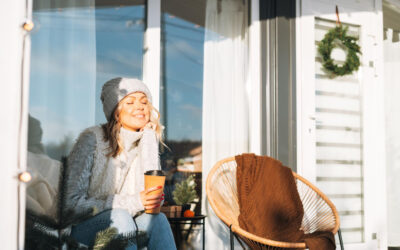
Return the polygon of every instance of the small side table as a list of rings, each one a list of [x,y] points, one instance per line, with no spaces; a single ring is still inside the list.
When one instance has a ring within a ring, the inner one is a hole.
[[[180,225],[190,225],[187,234],[185,238],[187,240],[190,233],[193,225],[202,225],[202,234],[203,232],[202,241],[202,249],[204,250],[205,248],[205,215],[196,215],[198,216],[190,217],[186,217],[168,218],[169,221],[172,228],[174,232],[174,236],[176,237],[177,245],[180,244],[181,237],[180,230]]]

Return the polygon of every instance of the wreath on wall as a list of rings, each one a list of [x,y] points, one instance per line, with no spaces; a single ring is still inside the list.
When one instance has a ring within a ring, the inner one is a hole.
[[[324,69],[332,74],[333,77],[337,76],[341,76],[351,74],[355,71],[357,71],[360,65],[360,59],[358,54],[361,54],[360,46],[356,43],[358,39],[355,37],[347,35],[348,27],[343,27],[341,24],[331,29],[325,34],[324,39],[321,40],[318,45],[318,51],[322,58],[322,64]],[[334,47],[339,47],[347,51],[346,60],[344,64],[342,65],[335,64],[333,59],[331,57],[331,53]]]

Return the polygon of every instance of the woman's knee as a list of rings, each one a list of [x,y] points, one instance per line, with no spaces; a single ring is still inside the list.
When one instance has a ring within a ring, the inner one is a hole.
[[[164,213],[160,213],[155,215],[159,223],[168,223],[168,220]]]
[[[153,225],[155,225],[160,228],[169,228],[170,226],[169,222],[167,218],[164,213],[158,213],[160,214],[153,215],[152,222]]]
[[[136,230],[136,228],[132,217],[127,210],[121,209],[112,209],[111,212],[111,222],[110,227],[115,227],[118,231],[118,233],[122,234],[132,232]]]
[[[139,227],[139,229],[147,231],[151,231],[154,229],[159,230],[157,229],[162,229],[165,227],[170,227],[168,220],[165,215],[166,214],[160,213],[158,214],[143,214],[139,216],[136,220],[137,223]]]

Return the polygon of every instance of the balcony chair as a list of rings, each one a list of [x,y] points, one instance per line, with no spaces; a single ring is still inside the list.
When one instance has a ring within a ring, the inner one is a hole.
[[[282,242],[260,237],[246,231],[241,228],[238,223],[239,207],[236,180],[236,173],[237,165],[234,156],[217,162],[208,175],[206,183],[206,190],[207,198],[216,215],[230,228],[230,241],[231,249],[234,249],[233,238],[235,236],[243,248],[242,240],[252,249],[285,249],[289,248],[300,249],[307,249],[305,242]],[[341,234],[339,227],[339,218],[337,210],[331,201],[317,188],[307,180],[293,172],[297,187],[304,209],[304,215],[301,228],[305,233],[311,233],[317,231],[331,231],[334,235],[338,232],[341,249],[343,250],[343,244]]]

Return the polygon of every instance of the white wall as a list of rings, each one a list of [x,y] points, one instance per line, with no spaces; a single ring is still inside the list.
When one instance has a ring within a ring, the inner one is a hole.
[[[25,212],[25,208],[23,204],[18,207],[18,183],[17,179],[18,171],[18,164],[24,167],[23,154],[21,159],[18,155],[18,147],[26,148],[25,142],[26,136],[19,137],[19,131],[26,131],[26,126],[20,127],[21,111],[21,76],[24,32],[21,26],[24,22],[25,10],[25,1],[0,1],[0,62],[0,73],[1,77],[0,86],[0,115],[1,119],[0,126],[0,162],[1,169],[0,180],[1,185],[0,198],[0,235],[1,249],[13,250],[14,249],[23,249],[22,243],[23,239],[17,235],[23,235],[23,227],[20,227],[21,231],[18,230],[18,223],[24,220],[18,219],[18,210]],[[23,190],[20,194],[24,199]],[[30,49],[27,43],[26,49]]]
[[[400,213],[400,182],[398,181],[400,177],[400,113],[400,86],[399,84],[400,74],[399,70],[400,66],[400,41],[396,42],[392,42],[393,30],[388,30],[387,38],[384,42],[384,52],[385,102],[386,141],[387,176],[388,208],[388,216],[391,220],[388,220],[388,242],[389,246],[400,246]]]

